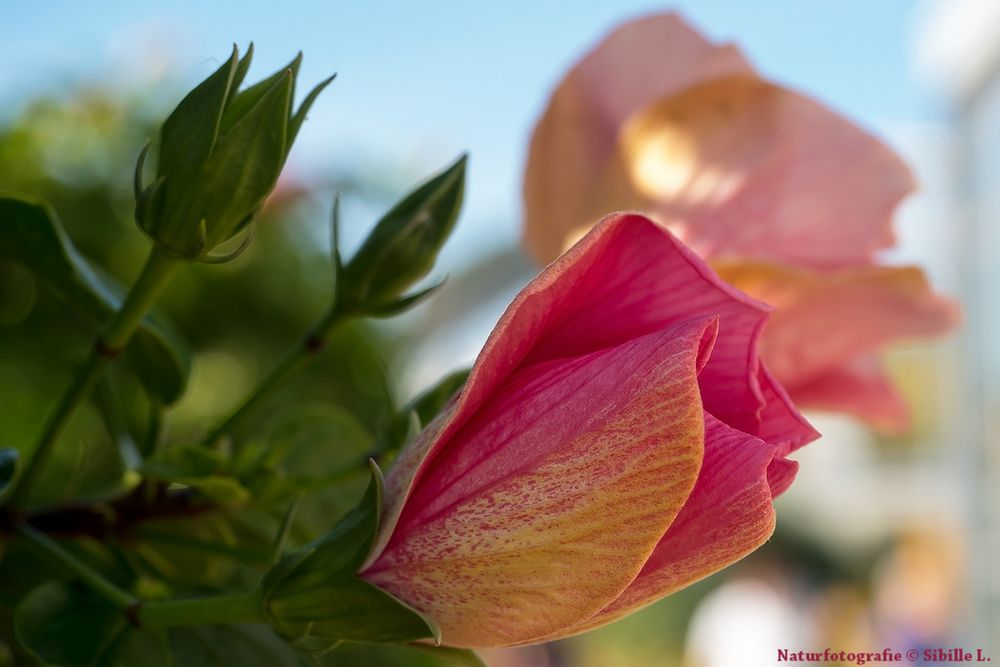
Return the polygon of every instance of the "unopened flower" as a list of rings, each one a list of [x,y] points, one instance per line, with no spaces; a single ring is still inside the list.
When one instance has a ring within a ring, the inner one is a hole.
[[[291,109],[301,54],[285,68],[243,90],[239,90],[252,59],[252,46],[241,60],[236,49],[223,65],[188,94],[166,120],[160,132],[156,176],[148,186],[142,182],[143,159],[138,162],[136,177],[136,218],[140,227],[161,247],[189,259],[199,259],[249,225],[276,184],[291,147],[311,105],[330,79],[321,83],[310,92],[298,110]]]
[[[540,642],[571,635],[611,621],[725,567],[760,546],[772,534],[775,518],[771,500],[791,484],[797,465],[784,456],[817,436],[758,359],[758,337],[770,309],[722,282],[706,264],[668,232],[641,215],[610,216],[524,288],[497,324],[460,395],[399,457],[386,480],[386,507],[374,548],[358,574],[433,620],[447,646],[488,647]],[[312,586],[322,586],[322,575],[312,573]]]

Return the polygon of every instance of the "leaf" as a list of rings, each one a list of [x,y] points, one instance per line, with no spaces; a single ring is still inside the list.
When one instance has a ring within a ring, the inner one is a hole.
[[[9,493],[13,488],[13,482],[15,481],[18,467],[20,453],[18,449],[11,447],[4,447],[0,449],[0,504],[4,501]]]
[[[124,293],[123,288],[110,278],[99,276],[74,247],[53,210],[44,202],[20,196],[0,196],[0,261],[13,261],[22,265],[64,300],[95,322],[104,322],[120,306]],[[189,353],[181,338],[164,322],[153,314],[146,316],[126,350],[126,358],[146,390],[164,404],[171,404],[183,395],[190,369]]]
[[[73,585],[50,583],[37,588],[16,609],[14,615],[14,633],[19,646],[32,657],[46,665],[65,667],[240,667],[246,665],[267,665],[271,667],[303,667],[302,658],[268,628],[260,625],[244,625],[173,628],[166,632],[136,629],[128,623],[122,614],[86,589]]]
[[[170,642],[176,667],[240,667],[258,665],[270,667],[303,667],[302,658],[267,627],[258,625],[233,625],[202,627],[176,628],[170,631]]]
[[[132,651],[138,642],[156,641],[152,633],[135,630],[121,613],[104,600],[79,585],[50,582],[35,589],[14,609],[13,630],[15,639],[22,650],[43,664],[61,667],[91,667],[117,664],[114,655],[127,633],[137,635],[131,639]],[[156,661],[152,654],[144,652],[144,665],[168,665],[165,660]]]

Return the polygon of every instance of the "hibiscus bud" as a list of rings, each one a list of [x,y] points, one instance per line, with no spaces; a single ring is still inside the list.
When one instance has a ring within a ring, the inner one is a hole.
[[[343,268],[342,276],[338,276],[338,297],[351,305],[376,314],[391,314],[409,305],[425,293],[400,298],[404,291],[429,273],[441,248],[453,229],[463,201],[467,157],[463,155],[451,166],[419,187],[394,206],[378,223],[354,256]]]
[[[291,107],[301,53],[288,66],[244,90],[239,89],[252,59],[252,45],[241,60],[235,47],[228,61],[189,93],[165,121],[160,133],[158,166],[155,179],[146,187],[142,181],[143,152],[136,169],[136,218],[140,227],[161,247],[189,259],[198,259],[245,228],[251,222],[276,183],[304,117],[321,90],[333,79],[328,79],[313,89],[295,113]]]
[[[702,260],[665,230],[640,215],[620,214],[609,216],[519,293],[502,317],[477,360],[461,393],[400,454],[386,480],[385,504],[374,541],[356,576],[419,612],[438,627],[444,646],[482,648],[541,642],[572,635],[609,622],[735,562],[769,539],[775,520],[772,499],[791,484],[797,466],[784,455],[817,436],[759,361],[758,339],[770,309],[723,283]],[[294,590],[331,585],[333,567],[323,576],[315,566]],[[308,620],[302,604],[299,619]]]

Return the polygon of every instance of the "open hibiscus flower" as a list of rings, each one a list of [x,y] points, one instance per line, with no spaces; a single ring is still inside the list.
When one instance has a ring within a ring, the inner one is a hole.
[[[892,244],[891,215],[898,202],[914,188],[907,166],[883,143],[816,101],[761,78],[735,46],[710,44],[673,13],[636,20],[618,28],[574,66],[555,91],[534,132],[525,175],[525,243],[537,260],[549,262],[611,210],[641,210],[675,233],[735,285],[780,309],[763,337],[762,354],[798,405],[845,411],[891,431],[906,428],[908,411],[881,367],[878,352],[895,339],[939,334],[955,326],[958,311],[949,301],[934,295],[918,270],[876,266],[874,254]]]

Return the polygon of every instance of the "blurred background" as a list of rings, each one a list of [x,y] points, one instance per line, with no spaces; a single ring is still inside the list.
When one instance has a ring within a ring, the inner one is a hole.
[[[400,320],[344,330],[318,365],[281,392],[246,430],[269,424],[318,423],[371,440],[391,409],[448,372],[470,364],[508,300],[536,271],[520,248],[520,183],[529,133],[553,86],[578,57],[613,26],[642,13],[675,8],[714,41],[736,40],[764,75],[816,97],[888,140],[914,167],[922,189],[898,211],[899,246],[886,259],[923,265],[936,287],[964,303],[966,326],[947,343],[899,346],[889,361],[914,412],[914,426],[906,436],[885,438],[846,418],[811,415],[825,438],[795,455],[802,464],[798,482],[778,501],[779,528],[772,542],[738,565],[607,628],[551,645],[490,655],[497,667],[751,667],[774,664],[777,648],[870,650],[960,646],[1000,654],[1000,345],[1000,56],[1000,3],[990,0],[840,0],[637,2],[543,2],[329,3],[50,1],[7,0],[0,7],[0,189],[39,193],[54,203],[75,243],[87,257],[121,279],[134,277],[147,245],[132,221],[131,171],[140,148],[184,90],[219,65],[233,43],[255,42],[254,79],[304,52],[303,88],[335,71],[339,76],[311,113],[248,255],[225,267],[189,267],[173,282],[163,305],[196,351],[192,386],[171,419],[172,437],[192,440],[234,405],[279,353],[321,313],[329,297],[329,213],[334,191],[343,194],[344,241],[348,254],[383,210],[420,180],[468,150],[471,159],[465,211],[435,273],[451,277],[440,296]],[[0,439],[28,443],[89,343],[90,327],[14,265],[0,265]],[[59,476],[82,465],[99,471],[107,449],[97,442],[50,474],[51,494],[77,495],[102,480]],[[84,411],[67,435],[92,433],[98,417]],[[387,652],[381,664],[423,664],[431,658]],[[336,664],[374,664],[346,648]]]

